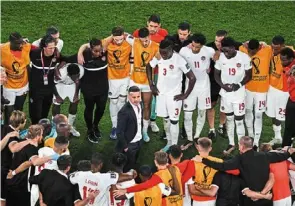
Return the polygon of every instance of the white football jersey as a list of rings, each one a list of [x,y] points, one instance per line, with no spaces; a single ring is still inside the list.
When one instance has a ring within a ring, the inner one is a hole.
[[[171,58],[166,60],[162,59],[162,58],[159,60],[155,57],[149,62],[152,68],[156,67],[158,64],[158,78],[157,87],[159,91],[160,94],[164,95],[173,96],[177,95],[181,93],[182,81],[182,75],[187,73],[190,71],[190,67],[183,57],[182,57],[177,53],[174,52]]]
[[[108,198],[110,186],[117,183],[119,177],[119,173],[94,173],[90,171],[77,171],[79,172],[72,173],[70,176],[70,180],[73,184],[77,184],[79,185],[79,189],[81,196],[83,199],[87,197],[88,193],[98,191],[100,192],[98,196],[92,201],[89,202],[88,205],[93,205],[97,206],[102,205],[108,205]]]
[[[223,52],[220,55],[219,60],[216,61],[215,66],[216,69],[221,71],[221,80],[223,84],[236,84],[240,83],[243,79],[245,75],[245,71],[251,69],[252,69],[251,61],[250,57],[246,54],[239,51],[238,50],[236,56],[230,59],[226,58]],[[227,92],[223,89],[221,89],[220,94],[222,96],[227,98],[231,98],[234,102],[235,98],[237,100],[245,97],[245,86],[242,86],[240,89],[234,92]]]
[[[134,195],[134,193],[126,193],[125,196],[126,194],[127,199],[121,200],[116,200],[113,195],[111,191],[109,191],[109,206],[129,206],[130,204],[130,200]],[[122,183],[117,183],[116,186],[119,189],[125,189],[127,188],[135,185],[135,181],[133,180],[129,180],[131,181],[120,182]]]
[[[69,64],[67,64],[59,70],[60,72],[60,80],[55,80],[55,83],[59,83],[69,85],[74,84],[74,82],[68,75],[67,68]],[[82,78],[84,74],[84,70],[83,66],[82,66],[78,64],[76,65],[78,65],[80,70],[79,75],[80,73],[79,79],[81,79]]]
[[[197,79],[194,87],[198,89],[202,89],[210,87],[210,81],[208,73],[209,71],[210,65],[210,61],[213,57],[215,53],[215,51],[212,47],[203,46],[202,47],[199,52],[200,53],[193,53],[191,48],[186,47],[184,47],[180,50],[179,54],[189,63],[190,67]],[[186,79],[186,86],[188,86],[188,79]]]
[[[53,160],[51,160],[41,165],[36,167],[35,170],[35,175],[39,175],[42,170],[45,169],[58,170],[58,168],[57,161]],[[52,148],[48,147],[43,147],[38,150],[38,156],[40,157],[44,157],[54,155],[56,153]],[[66,152],[61,155],[70,155],[69,150],[66,151]]]

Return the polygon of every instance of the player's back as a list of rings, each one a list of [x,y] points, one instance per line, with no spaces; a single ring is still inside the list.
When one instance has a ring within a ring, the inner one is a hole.
[[[110,185],[118,183],[117,182],[118,178],[118,174],[116,173],[99,173],[101,172],[94,173],[90,171],[81,171],[73,173],[70,176],[70,181],[74,184],[78,184],[79,186],[79,191],[83,199],[87,197],[89,193],[97,191],[99,191],[99,195],[92,201],[89,202],[88,205],[108,205],[108,195],[110,187]]]
[[[214,169],[203,164],[204,163],[194,162],[195,168],[195,172],[193,180],[197,185],[204,189],[209,189],[210,186],[217,171],[217,170]],[[199,201],[205,201],[212,200],[216,199],[216,197],[200,196],[192,195],[192,199]],[[206,158],[212,161],[219,162],[223,162],[223,160],[215,157],[210,156],[206,157]]]
[[[162,205],[162,192],[159,186],[157,185],[155,186],[139,192],[136,192],[134,195],[134,202],[136,206],[139,205],[139,206],[143,205],[143,206],[147,205],[152,206],[158,206]]]
[[[180,187],[180,194],[178,195],[169,196],[164,198],[164,200],[167,206],[182,206],[183,202],[183,193],[182,186],[181,173],[178,167],[176,166],[171,166],[169,167],[174,167],[176,172],[176,176],[178,183]],[[159,176],[164,184],[169,187],[173,188],[173,182],[172,176],[170,172],[167,167],[167,169],[157,171],[155,174]]]
[[[133,197],[133,193],[126,193],[127,199],[121,200],[117,200],[115,199],[112,191],[110,189],[109,196],[109,205],[120,206],[128,206],[130,205],[130,201],[129,199]],[[131,180],[127,181],[119,183],[116,184],[117,189],[125,189],[127,188],[135,185],[135,181],[134,180]]]
[[[289,184],[289,173],[288,175],[289,166],[290,162],[286,161],[284,161],[282,162],[270,164],[270,172],[274,174],[275,182],[272,189],[273,193],[273,199],[274,201],[283,199],[287,197],[291,196],[291,194]]]
[[[187,63],[184,58],[179,55],[179,54],[174,52],[171,58],[166,60],[165,60],[161,58],[158,62],[159,74],[158,78],[157,87],[160,93],[160,94],[164,95],[173,96],[181,93],[182,80],[182,76],[184,71],[189,71],[190,69],[189,65]]]

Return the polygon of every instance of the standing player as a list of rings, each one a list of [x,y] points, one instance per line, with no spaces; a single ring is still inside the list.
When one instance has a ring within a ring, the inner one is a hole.
[[[130,86],[138,86],[140,89],[142,94],[143,108],[144,109],[143,114],[143,140],[148,142],[150,139],[147,133],[148,128],[149,124],[151,110],[152,92],[151,92],[146,72],[146,66],[151,60],[159,51],[159,45],[156,43],[150,40],[149,34],[149,30],[146,28],[141,28],[138,32],[139,38],[134,39],[131,35],[126,38],[127,42],[131,44],[133,50],[134,62],[132,71],[131,75]]]
[[[98,153],[93,153],[91,160],[91,171],[80,171],[70,174],[70,181],[74,184],[78,184],[80,193],[83,199],[87,197],[89,193],[95,192],[99,191],[99,195],[94,199],[90,201],[88,205],[108,205],[108,198],[109,190],[111,185],[130,180],[136,178],[136,172],[131,175],[127,174],[120,174],[112,172],[113,173],[99,173],[103,165],[103,161],[101,155]]]
[[[114,206],[129,206],[130,204],[129,198],[130,200],[134,195],[133,193],[129,194],[126,194],[126,198],[122,199],[119,200],[114,197],[113,190],[118,189],[124,189],[131,186],[135,185],[135,182],[133,178],[132,180],[121,182],[116,184],[115,186],[113,185],[109,193],[109,204],[107,205]],[[113,171],[119,173],[117,174],[121,174],[123,173],[123,169],[127,162],[127,157],[122,153],[115,153],[112,158],[112,164],[114,168],[114,170]],[[132,173],[131,169],[128,173]]]
[[[206,38],[203,34],[197,33],[191,37],[192,42],[191,49],[187,47],[184,47],[181,49],[179,54],[187,61],[194,74],[197,79],[193,90],[188,97],[184,100],[183,104],[184,114],[184,124],[187,136],[189,141],[192,142],[193,140],[193,129],[192,131],[193,123],[192,119],[193,115],[193,112],[198,104],[198,114],[196,126],[196,130],[194,138],[198,138],[200,135],[206,120],[206,110],[211,108],[210,86],[210,82],[208,73],[209,71],[210,61],[215,53],[214,49],[204,46],[206,42]],[[186,91],[188,88],[188,81],[186,81]]]
[[[159,43],[168,35],[168,31],[165,29],[161,28],[161,20],[159,15],[154,14],[150,16],[147,22],[147,28],[149,31],[150,36],[150,40],[155,41],[153,42]],[[156,99],[153,95],[151,110],[151,112],[150,125],[153,132],[159,132],[159,129],[156,123]],[[154,70],[154,81],[157,82],[158,76],[158,70],[157,66]],[[134,30],[133,36],[138,38],[139,36],[139,30],[138,28],[135,32]]]
[[[124,34],[124,29],[121,27],[114,27],[112,30],[112,40],[109,44],[109,38],[103,39],[102,45],[107,45],[108,78],[109,86],[109,91],[108,95],[110,99],[110,113],[112,124],[112,128],[110,136],[111,139],[117,139],[116,133],[117,121],[117,117],[118,111],[122,108],[126,101],[127,93],[127,89],[129,84],[130,76],[129,78],[130,72],[130,63],[131,47],[125,39]],[[80,47],[78,54],[78,61],[80,64],[84,62],[83,51],[90,45],[85,44]]]
[[[219,58],[216,62],[215,67],[215,76],[216,82],[220,85],[221,89],[220,93],[221,97],[221,104],[220,111],[226,114],[227,127],[227,131],[229,139],[229,144],[227,148],[224,152],[229,153],[234,149],[235,145],[234,137],[235,133],[235,122],[236,126],[237,134],[239,139],[245,135],[245,130],[243,121],[245,113],[245,84],[251,80],[252,76],[251,59],[245,54],[239,51],[235,50],[235,43],[233,39],[229,37],[225,37],[221,42],[222,47],[221,49],[223,53],[221,53]]]
[[[267,95],[267,108],[266,113],[272,120],[274,133],[275,137],[271,140],[270,144],[282,144],[281,126],[281,122],[285,120],[285,112],[286,106],[289,96],[285,75],[283,71],[283,67],[281,61],[280,55],[280,51],[285,47],[285,39],[281,36],[275,36],[272,40],[272,44],[271,46],[273,50],[273,54],[271,62],[270,80],[270,86]]]
[[[209,76],[210,80],[211,106],[212,106],[207,112],[207,116],[209,127],[209,132],[208,137],[212,139],[214,139],[216,136],[214,122],[215,124],[215,106],[217,103],[220,96],[219,94],[220,90],[221,89],[219,85],[215,80],[214,76],[215,66],[215,61],[216,59],[212,60],[211,60]],[[217,53],[217,54],[221,52],[221,42],[227,35],[227,31],[223,30],[218,30],[216,33],[215,37],[215,41],[211,42],[207,44],[208,47],[212,47]],[[220,135],[225,136],[226,134],[225,121],[226,123],[226,116],[223,112],[219,112],[219,126],[217,131]]]
[[[18,32],[14,32],[9,35],[9,42],[4,44],[0,46],[1,58],[1,67],[4,67],[7,76],[6,80],[3,84],[3,96],[6,100],[5,113],[5,124],[8,125],[10,116],[13,110],[22,110],[29,88],[28,83],[28,67],[30,63],[30,56],[29,56],[31,49],[31,44],[25,42],[22,36]],[[1,98],[1,104],[4,99]]]
[[[172,144],[177,144],[178,140],[179,130],[179,124],[178,124],[180,112],[181,112],[182,100],[186,99],[193,89],[196,79],[187,62],[178,54],[173,51],[173,46],[171,41],[167,40],[163,40],[160,44],[160,60],[154,57],[147,66],[147,74],[151,90],[152,90],[153,94],[157,96],[157,115],[164,118],[164,127],[167,137],[167,145],[163,149],[163,151],[167,151]],[[182,75],[184,72],[189,80],[188,88],[184,94],[181,93],[182,79]],[[152,68],[155,68],[158,64],[159,70],[159,79],[156,85],[152,79]]]
[[[246,99],[245,103],[246,109],[245,121],[247,128],[249,136],[254,138],[254,148],[258,148],[259,141],[262,129],[263,121],[262,123],[263,113],[266,109],[266,99],[267,93],[269,86],[269,70],[272,53],[272,50],[270,46],[262,46],[257,39],[251,39],[246,46],[240,46],[240,51],[246,53],[251,57],[252,65],[252,79],[246,85]],[[254,108],[255,122],[253,115],[253,106]],[[253,121],[254,123],[254,129],[253,126]]]
[[[81,66],[77,64],[69,64],[58,70],[60,74],[59,79],[60,80],[55,80],[55,86],[54,90],[53,101],[52,116],[54,116],[58,114],[60,114],[60,106],[67,97],[69,98],[70,102],[69,110],[68,121],[71,126],[71,133],[75,136],[80,136],[80,133],[75,129],[73,125],[75,121],[80,97],[80,79],[83,77],[84,73],[84,68]]]

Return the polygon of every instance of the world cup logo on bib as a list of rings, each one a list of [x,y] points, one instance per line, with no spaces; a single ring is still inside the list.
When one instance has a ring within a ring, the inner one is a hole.
[[[254,57],[252,60],[252,62],[254,69],[254,73],[256,74],[260,74],[259,66],[260,64],[260,59],[258,57]]]
[[[202,181],[202,183],[207,183],[209,174],[210,174],[211,170],[211,168],[207,166],[206,165],[203,169],[203,177],[204,177]]]
[[[147,61],[149,57],[149,53],[144,51],[141,53],[141,58],[142,62],[141,67],[145,67],[147,65]]]
[[[15,61],[15,62],[12,63],[12,67],[14,74],[18,74],[19,73],[20,65],[19,63]]]
[[[120,63],[120,59],[119,59],[121,55],[121,50],[115,50],[113,53],[113,55],[115,59],[115,63]]]
[[[144,206],[151,206],[152,204],[152,198],[150,197],[145,197],[144,202]]]

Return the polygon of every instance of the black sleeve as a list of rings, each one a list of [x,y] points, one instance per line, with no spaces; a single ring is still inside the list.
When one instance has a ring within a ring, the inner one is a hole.
[[[68,63],[78,63],[78,59],[77,54],[76,54],[69,56],[65,57],[67,56],[62,57],[62,60]]]
[[[128,148],[127,147],[127,142],[125,138],[125,131],[128,126],[128,113],[124,111],[124,106],[123,109],[120,110],[118,114],[118,120],[117,129],[116,131],[118,139],[118,143],[122,149]]]
[[[221,176],[225,174],[222,174],[222,172],[217,172],[214,176],[212,183],[213,184],[218,186],[219,187],[221,185],[222,181],[221,180]]]
[[[240,160],[239,156],[237,156],[229,160],[222,163],[211,161],[209,159],[203,158],[202,163],[214,169],[222,171],[230,170],[239,169],[240,165]]]
[[[291,155],[287,152],[282,153],[272,152],[266,152],[268,153],[264,153],[266,154],[268,159],[270,162],[271,163],[281,162],[287,160],[290,156]]]
[[[82,198],[79,191],[79,185],[78,184],[74,184],[73,187],[73,200],[74,202],[78,200],[82,200]]]
[[[27,160],[30,160],[30,158],[36,155],[38,155],[38,147],[32,146],[30,148],[26,150],[26,156]]]
[[[29,180],[29,181],[31,184],[35,184],[40,185],[42,183],[42,179],[48,175],[46,175],[47,173],[47,169],[43,169],[40,173],[39,175],[35,175],[30,177]]]

